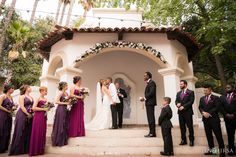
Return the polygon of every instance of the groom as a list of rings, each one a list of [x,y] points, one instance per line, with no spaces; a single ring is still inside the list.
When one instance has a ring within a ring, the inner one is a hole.
[[[113,82],[112,84],[112,79],[113,78],[109,77],[107,79],[109,85],[109,89],[112,99],[114,103],[115,104],[111,104],[110,109],[111,107],[112,119],[112,128],[110,129],[118,129],[117,122],[117,108],[116,103],[120,103],[120,99],[119,101],[117,90],[114,84]]]
[[[149,134],[145,135],[145,137],[156,137],[156,133],[155,126],[156,128],[155,119],[155,106],[157,105],[156,102],[156,84],[152,79],[152,74],[150,72],[146,72],[144,75],[144,80],[146,83],[147,84],[145,90],[145,97],[142,97],[141,96],[140,101],[145,102],[146,110],[147,117],[149,126]]]

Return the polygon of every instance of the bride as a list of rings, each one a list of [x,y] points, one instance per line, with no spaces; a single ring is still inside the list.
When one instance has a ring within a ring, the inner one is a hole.
[[[101,81],[97,83],[97,92],[96,109],[96,113],[94,117],[85,127],[88,130],[98,130],[107,129],[111,127],[111,116],[110,105],[113,104],[115,103],[113,102],[111,94],[108,88],[109,83],[105,80],[101,80]]]

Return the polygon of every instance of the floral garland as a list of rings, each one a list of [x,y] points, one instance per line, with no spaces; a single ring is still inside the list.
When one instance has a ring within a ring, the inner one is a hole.
[[[148,46],[145,44],[141,43],[137,43],[121,41],[117,41],[113,42],[109,42],[99,43],[95,44],[95,46],[89,50],[85,51],[85,53],[79,58],[74,62],[81,62],[85,58],[91,54],[95,54],[99,53],[102,49],[108,48],[112,48],[116,47],[121,48],[131,48],[135,49],[144,50],[152,54],[156,57],[157,57],[164,63],[166,63],[166,61],[161,53],[150,46]]]

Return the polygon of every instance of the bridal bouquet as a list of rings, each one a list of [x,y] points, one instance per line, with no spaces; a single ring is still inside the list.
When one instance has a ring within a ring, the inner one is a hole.
[[[90,92],[88,88],[84,87],[80,89],[80,93],[83,95],[89,96],[89,94]]]

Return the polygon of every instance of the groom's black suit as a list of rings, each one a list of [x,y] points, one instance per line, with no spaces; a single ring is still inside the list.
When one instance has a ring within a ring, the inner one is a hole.
[[[122,128],[123,120],[123,109],[124,107],[123,102],[123,98],[127,98],[127,95],[124,89],[119,88],[117,91],[118,95],[119,93],[123,96],[118,96],[120,101],[121,102],[116,104],[118,116],[118,127],[121,128]]]
[[[155,120],[155,114],[156,98],[156,83],[152,80],[150,79],[147,83],[145,90],[145,102],[147,117],[149,126],[149,130],[150,130],[149,134],[156,135],[155,125],[156,127]]]

